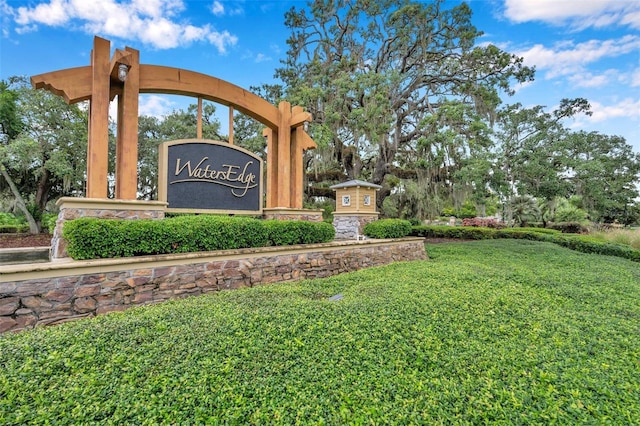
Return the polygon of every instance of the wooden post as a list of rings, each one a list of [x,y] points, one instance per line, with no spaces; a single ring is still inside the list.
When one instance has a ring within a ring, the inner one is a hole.
[[[229,134],[229,142],[232,146],[234,143],[234,120],[233,122],[234,114],[234,108],[231,106],[229,106]]]
[[[110,41],[94,36],[94,45],[91,56],[92,82],[89,118],[90,125],[89,130],[87,158],[87,177],[86,192],[88,198],[107,198],[108,148],[108,116],[110,96]]]
[[[281,101],[278,107],[280,113],[277,140],[278,150],[277,154],[278,180],[279,184],[277,190],[278,190],[277,203],[277,207],[290,207],[291,198],[290,187],[292,185],[291,176],[291,128],[290,124],[291,120],[291,104],[286,101]]]
[[[116,154],[116,178],[115,199],[137,200],[137,174],[138,152],[138,108],[139,86],[139,51],[129,48],[125,48],[129,54],[128,74],[123,84],[122,92],[118,97],[118,120]],[[116,68],[120,65],[116,63]]]
[[[202,114],[203,102],[201,97],[198,98],[197,111],[197,131],[196,138],[198,139],[202,139]]]
[[[275,132],[270,128],[266,128],[263,130],[263,134],[267,139],[267,181],[266,188],[267,192],[266,205],[267,208],[272,208],[277,207],[278,195],[278,164],[277,159],[278,155],[277,132]]]

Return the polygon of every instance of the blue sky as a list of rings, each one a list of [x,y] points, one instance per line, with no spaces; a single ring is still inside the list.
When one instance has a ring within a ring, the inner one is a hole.
[[[112,41],[112,49],[128,46],[140,50],[142,63],[177,67],[211,75],[245,88],[278,82],[272,77],[286,53],[288,32],[284,25],[284,13],[292,7],[305,8],[305,1],[147,0],[0,0],[2,32],[0,40],[0,80],[16,75],[30,76],[59,69],[88,65],[94,34]],[[605,134],[622,136],[640,153],[640,0],[470,0],[475,26],[486,34],[477,43],[492,43],[509,52],[524,57],[525,63],[537,68],[535,81],[517,88],[516,96],[503,99],[507,103],[519,102],[526,106],[543,105],[552,110],[564,98],[584,97],[591,103],[593,115],[579,117],[564,123],[575,130],[597,131]],[[196,101],[187,98],[142,94],[140,101],[140,114],[162,115]],[[220,117],[226,117],[226,108],[219,104]],[[459,1],[451,0],[450,7]]]

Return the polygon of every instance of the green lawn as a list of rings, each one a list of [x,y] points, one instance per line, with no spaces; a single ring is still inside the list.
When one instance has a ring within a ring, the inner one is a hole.
[[[618,258],[578,253],[552,244],[517,240],[487,240],[481,241],[427,246],[431,261],[395,264],[331,278],[228,292],[141,308],[72,323],[0,337],[0,424],[267,424],[560,424],[637,424],[640,420],[640,264]],[[327,300],[338,293],[342,300]]]

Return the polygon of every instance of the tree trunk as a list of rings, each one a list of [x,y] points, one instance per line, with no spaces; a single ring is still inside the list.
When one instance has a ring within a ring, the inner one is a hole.
[[[16,201],[19,209],[24,213],[26,218],[29,225],[31,235],[32,234],[38,234],[40,231],[38,225],[31,214],[27,208],[25,203],[15,184],[7,172],[5,166],[2,164],[0,164],[0,172],[7,182],[12,192],[16,198]]]
[[[45,211],[48,200],[49,192],[51,188],[51,174],[49,170],[45,169],[42,174],[38,182],[36,191],[35,204],[38,211],[38,218],[36,222],[40,231],[42,228],[41,220],[42,214]]]

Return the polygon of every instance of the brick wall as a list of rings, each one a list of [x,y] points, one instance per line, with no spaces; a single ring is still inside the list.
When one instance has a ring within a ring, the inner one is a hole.
[[[258,285],[324,277],[394,262],[427,259],[423,240],[417,237],[393,240],[378,240],[339,242],[301,246],[235,250],[204,253],[193,253],[104,260],[55,262],[35,265],[12,265],[0,267],[0,332],[16,331],[37,326],[49,325],[126,309],[132,306],[147,304],[223,290],[252,287]]]

